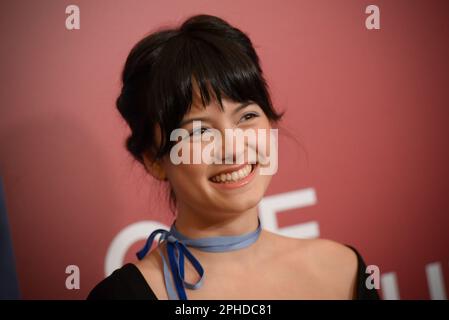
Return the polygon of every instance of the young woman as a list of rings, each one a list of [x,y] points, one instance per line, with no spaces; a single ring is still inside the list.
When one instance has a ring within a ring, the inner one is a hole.
[[[136,44],[127,58],[122,77],[123,87],[116,106],[132,130],[126,144],[127,149],[146,169],[148,173],[169,186],[172,206],[176,217],[169,231],[160,229],[152,233],[145,246],[138,254],[140,261],[133,264],[127,264],[99,283],[91,292],[87,299],[379,299],[377,292],[366,288],[365,263],[355,248],[324,239],[299,239],[282,236],[262,229],[258,217],[257,207],[270,183],[271,175],[261,173],[266,164],[245,162],[228,164],[186,163],[174,163],[172,148],[181,143],[205,147],[204,142],[192,139],[169,139],[175,129],[186,129],[187,138],[197,137],[213,129],[225,134],[225,129],[259,130],[275,128],[282,115],[273,108],[257,55],[247,35],[218,17],[198,14],[186,20],[179,28],[161,30],[146,37]],[[237,160],[237,149],[223,151],[221,157]],[[160,236],[157,249],[149,250],[156,235]],[[194,120],[201,120],[201,128],[194,128]]]

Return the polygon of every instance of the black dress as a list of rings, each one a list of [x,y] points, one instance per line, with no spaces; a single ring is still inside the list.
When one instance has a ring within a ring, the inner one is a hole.
[[[121,268],[116,270],[109,276],[96,285],[87,297],[88,300],[146,300],[159,300],[156,296],[140,271],[134,264],[128,263]],[[356,284],[357,286],[355,300],[379,300],[379,296],[376,289],[367,289],[365,285],[365,281],[368,275],[365,272],[366,266],[364,260],[356,249],[351,246],[347,245],[350,248],[356,253],[358,262],[357,280]]]

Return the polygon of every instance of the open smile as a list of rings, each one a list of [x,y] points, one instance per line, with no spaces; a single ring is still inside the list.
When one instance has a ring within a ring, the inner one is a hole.
[[[253,178],[255,174],[258,164],[243,164],[220,172],[208,179],[217,187],[227,189],[232,189],[241,187],[249,183]]]

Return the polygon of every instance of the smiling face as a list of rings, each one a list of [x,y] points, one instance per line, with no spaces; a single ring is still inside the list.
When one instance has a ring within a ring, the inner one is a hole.
[[[188,163],[174,164],[168,155],[162,159],[161,166],[176,196],[177,206],[180,211],[187,210],[210,217],[211,214],[237,214],[255,207],[262,198],[271,180],[271,175],[260,175],[260,168],[265,165],[259,162],[252,164],[248,162],[248,153],[250,148],[258,149],[257,141],[252,145],[246,139],[240,152],[243,152],[243,163],[237,164],[236,159],[238,154],[235,144],[232,150],[225,150],[225,129],[257,130],[262,129],[269,133],[271,127],[270,121],[259,106],[253,102],[244,103],[236,102],[223,98],[222,101],[223,109],[221,109],[218,101],[214,101],[204,108],[198,95],[194,95],[190,111],[184,117],[180,127],[195,135],[199,136],[209,129],[219,130],[223,138],[222,143],[222,164],[207,164],[202,161],[198,164]],[[184,143],[189,143],[192,151],[198,146],[202,151],[206,145],[214,142],[204,142],[191,139]],[[193,120],[201,120],[201,129],[194,132]],[[233,164],[225,164],[225,158],[233,158]]]

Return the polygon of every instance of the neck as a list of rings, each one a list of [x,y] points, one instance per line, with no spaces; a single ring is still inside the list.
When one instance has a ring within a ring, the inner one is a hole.
[[[237,236],[252,232],[256,230],[258,226],[258,221],[257,206],[244,212],[234,213],[227,213],[211,215],[207,215],[199,213],[194,213],[186,208],[179,210],[175,223],[176,229],[182,234],[192,239],[208,237],[231,236]]]
[[[178,231],[185,236],[193,239],[210,237],[231,236],[238,236],[253,232],[258,228],[258,216],[257,207],[252,208],[244,212],[234,213],[215,213],[214,216],[202,214],[184,207],[179,207],[178,214],[175,222],[175,226]],[[209,263],[222,263],[228,261],[241,261],[253,260],[260,253],[259,249],[265,236],[263,229],[257,241],[248,247],[233,251],[221,252],[207,252],[199,250],[193,247],[189,248],[202,262]]]

